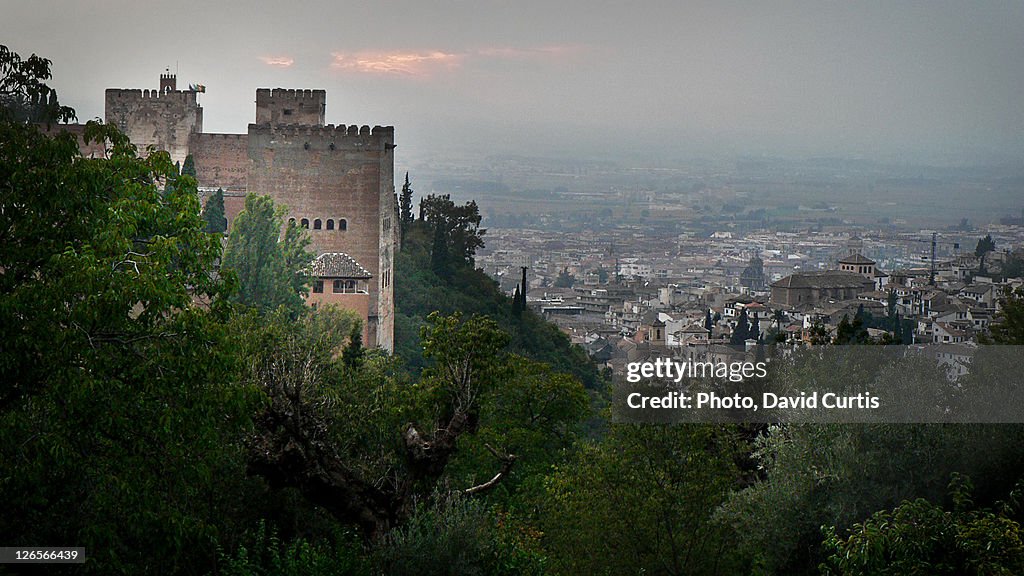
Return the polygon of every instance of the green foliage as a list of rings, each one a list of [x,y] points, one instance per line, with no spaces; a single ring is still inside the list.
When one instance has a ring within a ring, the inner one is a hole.
[[[452,496],[440,498],[438,503],[431,507],[422,506],[406,525],[393,531],[375,551],[374,555],[378,571],[389,576],[527,575],[544,575],[545,559],[539,548],[535,534],[496,514],[480,501]]]
[[[481,398],[479,411],[480,425],[476,433],[462,438],[456,455],[445,474],[455,486],[473,486],[487,481],[496,472],[496,461],[487,446],[494,447],[505,453],[515,454],[518,458],[510,478],[505,478],[492,495],[492,500],[505,501],[525,482],[538,478],[564,459],[581,436],[583,422],[590,414],[589,399],[582,385],[570,375],[557,373],[546,365],[516,356],[510,356],[504,362],[506,369],[499,384]]]
[[[34,54],[23,60],[20,55],[9,50],[6,46],[0,45],[0,120],[24,123],[40,123],[67,122],[76,118],[74,110],[58,103],[56,90],[49,87],[45,82],[51,78],[51,61]]]
[[[995,250],[995,244],[990,234],[978,240],[975,251],[975,256],[982,257],[987,253]]]
[[[405,179],[399,199],[399,221],[403,248],[405,244],[405,236],[414,221],[412,209],[412,200],[413,190],[410,183],[408,171],[406,172]]]
[[[582,348],[571,345],[568,338],[554,325],[528,310],[515,314],[509,298],[500,291],[495,282],[482,272],[464,263],[453,270],[450,277],[439,277],[431,268],[430,244],[433,230],[420,220],[410,228],[405,249],[396,255],[395,295],[396,309],[396,352],[408,365],[412,372],[417,372],[425,366],[419,332],[431,312],[472,314],[485,315],[495,320],[502,329],[511,335],[508,351],[551,365],[555,370],[573,374],[589,388],[600,387],[600,379],[595,365]]]
[[[832,344],[841,345],[845,345],[868,344],[870,340],[867,329],[864,325],[863,317],[859,310],[852,324],[845,314],[837,327],[836,334]]]
[[[460,206],[455,205],[448,195],[428,195],[420,204],[421,220],[427,224],[434,233],[434,243],[432,251],[433,269],[442,276],[447,272],[465,264],[473,267],[475,251],[484,246],[483,237],[487,231],[479,227],[482,218],[475,200]]]
[[[185,178],[168,194],[161,193],[161,184],[176,177],[166,152],[137,158],[134,147],[113,127],[89,122],[85,138],[106,142],[109,159],[83,159],[72,136],[46,137],[31,125],[0,120],[0,277],[0,325],[4,325],[4,344],[0,351],[0,493],[5,505],[0,534],[11,546],[50,542],[83,545],[90,551],[89,570],[95,573],[140,573],[157,564],[168,572],[189,573],[213,558],[213,542],[248,514],[239,502],[259,490],[245,475],[240,442],[255,397],[234,378],[238,360],[224,326],[231,285],[213,274],[213,264],[220,254],[219,242],[203,232],[194,183]]]
[[[180,175],[184,176],[188,176],[194,179],[197,178],[197,173],[193,156],[190,154],[188,154],[185,159],[181,167],[180,171]]]
[[[348,341],[342,353],[342,361],[349,370],[357,370],[362,366],[366,353],[362,343],[362,327],[360,322],[355,323],[350,331]]]
[[[892,507],[905,500],[920,498],[941,502],[948,478],[957,471],[984,480],[978,495],[987,500],[1012,488],[1007,484],[1020,476],[1019,447],[1024,431],[1020,426],[878,424],[874,425],[837,424],[774,426],[756,440],[754,457],[765,478],[731,497],[718,518],[733,527],[739,538],[737,551],[750,556],[765,574],[812,574],[825,557],[820,545],[822,526],[833,526],[842,531],[876,511]]]
[[[1007,515],[1007,509],[996,512],[984,509],[974,509],[970,500],[971,485],[966,478],[955,474],[949,489],[955,507],[951,512],[922,498],[904,502],[891,511],[885,510],[877,512],[864,522],[854,525],[846,538],[841,538],[834,527],[826,530],[825,550],[832,553],[821,566],[821,573],[827,576],[879,576],[916,574],[941,576],[982,575],[1012,575],[1024,572],[1024,534],[1019,523]]]
[[[221,552],[216,573],[222,576],[351,576],[371,574],[370,565],[359,543],[351,533],[341,532],[335,536],[333,546],[328,543],[313,543],[301,537],[287,542],[282,540],[274,529],[267,529],[265,521],[259,520],[256,530],[246,536],[247,542],[239,545],[232,555]]]
[[[294,222],[282,226],[286,208],[275,206],[271,197],[249,194],[246,199],[244,208],[235,219],[224,253],[222,269],[232,271],[239,279],[239,291],[235,301],[265,311],[270,311],[282,306],[296,315],[305,308],[303,296],[308,293],[308,277],[305,270],[314,256],[307,249],[310,240]]]
[[[729,530],[713,521],[713,511],[724,501],[739,477],[733,461],[737,446],[731,430],[710,426],[616,425],[600,444],[583,447],[571,462],[557,467],[545,482],[545,495],[538,519],[544,536],[543,541],[556,574],[718,574],[741,573],[745,560],[731,548]]]
[[[990,339],[992,343],[1008,345],[1024,345],[1024,288],[1018,287],[1015,291],[1006,290],[1000,300],[1000,309],[996,314],[990,327]]]
[[[227,221],[225,215],[224,198],[222,189],[218,189],[208,200],[201,213],[201,217],[205,223],[205,230],[210,233],[217,233],[221,234],[227,231]]]

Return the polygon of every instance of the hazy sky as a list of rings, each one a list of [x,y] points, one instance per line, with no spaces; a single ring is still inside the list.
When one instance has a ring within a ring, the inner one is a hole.
[[[105,87],[155,88],[165,66],[178,71],[179,88],[202,82],[206,132],[244,132],[253,118],[256,87],[322,88],[328,90],[327,122],[395,125],[399,162],[431,158],[433,150],[624,157],[661,164],[678,156],[723,154],[848,155],[891,158],[1024,157],[1024,2],[964,1],[731,2],[556,0],[393,1],[297,0],[292,2],[97,0],[88,2],[0,0],[0,42],[22,54],[36,53],[54,60],[54,85],[83,120],[101,115]]]

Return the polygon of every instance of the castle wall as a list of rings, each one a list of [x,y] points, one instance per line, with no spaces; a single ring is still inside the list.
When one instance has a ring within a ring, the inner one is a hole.
[[[247,188],[250,193],[272,196],[276,202],[287,206],[289,218],[308,222],[309,234],[316,252],[346,252],[371,273],[368,328],[368,340],[388,350],[393,349],[393,274],[394,224],[393,153],[394,131],[392,127],[322,126],[282,126],[250,124],[248,138],[249,171]],[[327,219],[335,223],[334,230],[327,230]],[[320,220],[320,230],[314,225]]]
[[[394,193],[394,131],[392,127],[325,126],[326,91],[322,90],[257,89],[256,123],[249,125],[248,134],[202,134],[203,114],[195,91],[176,91],[176,76],[169,73],[161,75],[160,90],[107,89],[105,109],[106,122],[116,124],[144,154],[148,146],[169,152],[173,162],[183,162],[188,154],[193,155],[202,202],[222,188],[229,229],[243,208],[246,193],[267,195],[288,208],[288,218],[307,222],[313,249],[317,252],[346,252],[371,273],[365,302],[348,302],[367,318],[365,343],[393,351],[394,309],[393,284],[393,257],[397,236],[397,217]]]
[[[193,156],[199,185],[206,188],[220,188],[226,190],[245,190],[247,182],[248,164],[248,136],[244,134],[226,134],[192,133],[189,138],[188,149]]]
[[[183,162],[188,153],[189,139],[192,132],[202,132],[202,109],[198,105],[195,91],[169,91],[129,89],[107,89],[105,95],[105,122],[116,124],[144,154],[147,147],[152,146],[158,150],[165,150],[170,153],[173,162]]]
[[[325,121],[326,90],[298,90],[275,88],[277,89],[258,89],[256,96],[256,124],[287,125],[300,125],[323,126]]]

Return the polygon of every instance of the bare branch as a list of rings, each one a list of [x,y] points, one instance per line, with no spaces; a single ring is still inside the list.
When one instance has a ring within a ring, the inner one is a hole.
[[[493,478],[486,482],[463,490],[462,493],[469,496],[476,495],[489,491],[499,484],[510,472],[518,456],[511,454],[501,454],[491,446],[485,443],[485,447],[502,463],[500,470]]]

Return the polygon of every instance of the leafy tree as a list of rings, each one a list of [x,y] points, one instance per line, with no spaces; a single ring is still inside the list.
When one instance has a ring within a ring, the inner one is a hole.
[[[445,226],[438,221],[433,224],[433,242],[431,252],[431,268],[436,275],[442,278],[448,278],[450,274],[450,267],[451,263],[450,258],[448,240],[445,233]]]
[[[979,271],[982,275],[986,273],[986,265],[985,260],[987,253],[995,251],[995,244],[989,233],[983,238],[979,239],[975,251],[975,255],[980,258]]]
[[[440,576],[482,574],[539,576],[545,573],[545,558],[535,535],[517,528],[508,518],[499,516],[481,501],[453,495],[442,496],[433,506],[422,506],[405,525],[391,532],[384,541],[374,552],[378,573],[396,576]]]
[[[204,229],[210,233],[218,233],[223,234],[227,229],[227,221],[225,215],[224,198],[222,189],[218,189],[208,200],[201,213],[201,217],[206,224]]]
[[[342,353],[342,361],[349,370],[358,370],[361,366],[364,360],[366,352],[363,347],[362,338],[362,328],[361,323],[356,322],[352,327],[350,331],[348,341]]]
[[[626,574],[645,573],[674,575],[745,573],[745,559],[732,548],[729,528],[714,521],[714,510],[726,499],[739,477],[733,458],[736,449],[735,438],[731,430],[708,426],[615,425],[602,443],[583,446],[572,461],[553,470],[545,482],[545,494],[539,518],[544,544],[556,573],[577,574]]]
[[[1000,511],[973,508],[970,480],[955,474],[949,488],[955,509],[949,511],[922,498],[904,502],[892,510],[878,511],[864,522],[854,525],[846,538],[841,538],[834,527],[826,531],[825,550],[832,553],[820,567],[823,575],[849,576],[922,574],[958,576],[968,574],[1018,574],[1024,571],[1024,531],[1012,515],[1015,511],[1012,506],[1002,506]],[[1020,497],[1019,488],[1013,496]]]
[[[1024,344],[1024,288],[1018,287],[1015,291],[1006,290],[1000,300],[1000,310],[996,314],[990,327],[990,339],[992,343],[1000,344],[1019,345]]]
[[[487,230],[479,227],[482,219],[477,205],[474,200],[460,206],[455,205],[449,195],[436,196],[430,195],[420,201],[421,219],[435,231],[435,251],[444,255],[447,261],[445,268],[451,269],[454,264],[467,263],[472,267],[476,250],[484,246],[483,237]],[[438,250],[442,241],[446,247],[444,251]]]
[[[233,271],[239,279],[238,302],[266,311],[282,306],[297,314],[305,308],[303,296],[308,293],[308,278],[305,271],[313,256],[307,249],[310,240],[294,222],[289,222],[281,234],[286,208],[276,206],[270,197],[251,194],[246,197],[245,207],[236,218],[225,249],[222,268]]]
[[[169,194],[161,194],[161,184],[176,177],[169,156],[161,151],[139,158],[134,147],[114,127],[90,121],[85,130],[86,142],[104,142],[108,158],[82,158],[75,137],[65,133],[50,137],[8,110],[6,98],[0,120],[0,324],[4,327],[4,343],[0,350],[0,458],[2,462],[0,539],[13,545],[31,546],[33,542],[78,543],[91,551],[88,569],[96,573],[142,573],[158,564],[167,572],[190,573],[213,561],[215,537],[234,533],[243,514],[237,502],[258,494],[258,487],[245,478],[240,443],[253,397],[233,376],[237,360],[225,324],[230,281],[213,273],[220,242],[203,233],[195,187],[184,181]],[[17,106],[33,95],[54,96],[40,81],[49,78],[49,62],[36,56],[24,61],[3,49],[3,91]],[[61,117],[71,113],[54,100],[46,105]]]
[[[753,454],[764,478],[731,496],[718,518],[732,526],[738,536],[738,553],[752,555],[764,573],[787,574],[813,574],[829,552],[821,548],[821,526],[833,526],[841,532],[879,510],[894,507],[903,501],[921,498],[941,502],[950,475],[958,471],[985,480],[978,497],[988,500],[995,494],[1005,494],[1021,472],[1019,448],[1024,431],[1018,426],[867,424],[804,425],[772,426],[755,441]],[[901,386],[900,379],[920,378],[934,383],[946,377],[940,372],[927,372],[923,365],[907,364],[885,368],[886,377],[875,386]]]
[[[994,251],[996,247],[990,233],[983,238],[979,239],[975,251],[975,255],[982,258],[986,253]]]
[[[456,264],[449,277],[437,276],[431,265],[432,230],[422,221],[417,221],[410,230],[406,249],[396,255],[395,295],[396,307],[396,353],[408,362],[409,370],[415,374],[425,366],[420,339],[420,328],[427,323],[426,317],[433,311],[449,314],[456,312],[489,316],[511,335],[510,351],[537,361],[548,363],[557,370],[573,374],[589,388],[599,387],[600,379],[596,366],[581,347],[572,345],[568,338],[555,326],[537,314],[524,308],[517,314],[510,299],[489,276],[466,263]]]
[[[74,110],[58,103],[56,90],[48,86],[44,81],[51,79],[50,60],[33,55],[26,59],[11,51],[6,46],[0,45],[0,113],[5,121],[29,123],[43,123],[66,122],[76,118]]]

